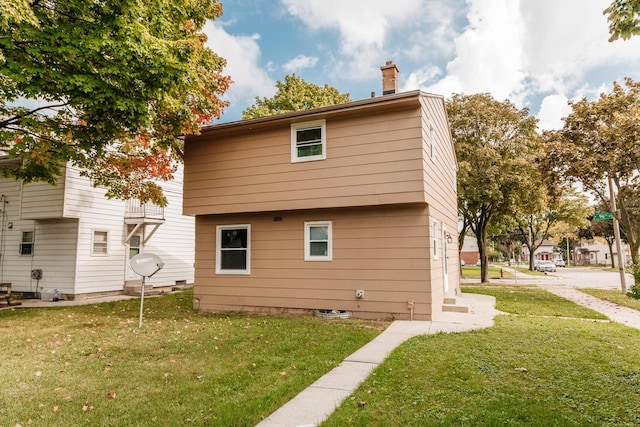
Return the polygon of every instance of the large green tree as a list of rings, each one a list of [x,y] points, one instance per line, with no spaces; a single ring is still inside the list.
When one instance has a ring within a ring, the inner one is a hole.
[[[3,174],[27,182],[39,180],[54,183],[67,162],[82,168],[94,183],[108,187],[108,197],[133,198],[163,204],[167,202],[155,180],[170,179],[182,154],[181,135],[197,133],[201,125],[220,115],[226,103],[219,98],[227,90],[230,80],[221,74],[225,61],[205,46],[206,37],[201,30],[207,19],[215,19],[223,13],[218,0],[177,0],[169,2],[158,0],[30,0],[0,0],[0,152],[5,158],[1,170]]]
[[[273,97],[269,98],[264,97],[262,98],[256,97],[255,103],[243,111],[243,118],[247,119],[280,114],[290,112],[299,111],[312,108],[344,103],[352,101],[348,93],[342,94],[335,88],[327,85],[321,86],[307,82],[294,74],[285,76],[284,81],[276,81],[277,91]]]
[[[611,42],[621,38],[625,40],[629,39],[631,36],[640,34],[640,0],[614,0],[609,7],[602,11],[607,17],[609,24],[609,31],[611,35],[609,41]]]
[[[603,203],[607,203],[609,199],[608,179],[612,179],[617,210],[613,213],[618,220],[629,244],[634,265],[638,263],[638,251],[640,243],[640,84],[627,77],[624,85],[614,82],[612,93],[604,93],[596,100],[590,101],[585,98],[570,104],[573,111],[566,119],[562,131],[546,133],[544,137],[547,155],[546,160],[565,180],[580,182],[584,189],[592,193]]]
[[[456,93],[447,104],[447,110],[458,163],[458,210],[463,222],[463,232],[470,228],[476,236],[481,259],[481,279],[484,283],[488,278],[487,249],[487,231],[492,222],[507,214],[513,213],[519,204],[532,200],[538,191],[535,185],[536,168],[534,160],[537,148],[536,119],[530,116],[527,109],[518,109],[509,101],[499,102],[487,94],[462,95]],[[462,231],[460,239],[465,237]]]

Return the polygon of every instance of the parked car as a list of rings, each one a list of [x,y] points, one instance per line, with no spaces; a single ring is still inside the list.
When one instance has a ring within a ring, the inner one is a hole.
[[[465,264],[466,264],[464,260],[460,259],[462,260],[460,260],[461,266],[465,266]]]
[[[481,259],[478,259],[477,263],[476,261],[476,266],[481,266]]]
[[[558,267],[565,267],[565,261],[561,259],[557,259],[555,262],[555,266]]]
[[[551,261],[540,261],[536,268],[538,271],[545,272],[556,272],[556,265]]]

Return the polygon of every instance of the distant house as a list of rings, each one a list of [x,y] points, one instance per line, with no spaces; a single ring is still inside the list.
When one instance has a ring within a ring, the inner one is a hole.
[[[462,249],[460,253],[460,259],[467,265],[474,265],[480,260],[479,250],[476,237],[474,236],[465,236]]]
[[[281,311],[304,312],[331,310],[346,311],[359,318],[430,319],[442,310],[444,297],[459,294],[457,239],[456,162],[443,97],[416,91],[397,94],[397,68],[390,62],[383,69],[383,82],[392,82],[384,91],[388,95],[355,102],[206,127],[199,136],[187,137],[185,144],[184,213],[196,216],[196,252],[195,303],[202,311],[239,310],[277,312]]]
[[[574,257],[576,265],[612,265],[611,255],[609,247],[605,242],[598,238],[599,239],[582,240],[575,246],[574,253]],[[622,247],[623,259],[627,263],[631,258],[629,246],[626,243],[622,242]],[[613,248],[613,255],[615,259],[616,266],[618,262],[616,245],[614,243]]]
[[[540,245],[534,252],[534,260],[539,261],[555,261],[559,253],[554,252],[555,245],[552,241],[548,240],[543,240],[542,242],[538,241],[535,243]],[[523,245],[522,250],[522,259],[527,260],[529,259],[529,248]]]
[[[175,181],[162,185],[170,205],[164,209],[151,205],[142,206],[138,203],[105,199],[104,189],[94,188],[88,178],[80,176],[79,169],[67,166],[55,187],[44,183],[23,184],[16,180],[0,179],[0,283],[11,283],[12,291],[49,299],[57,292],[61,298],[76,299],[97,295],[123,293],[126,285],[135,286],[140,284],[140,278],[129,268],[129,259],[139,252],[153,252],[163,259],[165,267],[153,277],[150,283],[156,286],[167,286],[193,281],[194,243],[194,218],[182,216],[182,169],[177,172]]]

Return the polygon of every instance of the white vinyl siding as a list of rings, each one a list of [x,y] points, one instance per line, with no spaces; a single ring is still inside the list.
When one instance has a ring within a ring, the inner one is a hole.
[[[291,124],[291,163],[310,161],[321,160],[326,159],[326,124],[324,120]]]
[[[332,221],[315,221],[313,222],[305,222],[304,239],[304,257],[305,261],[332,261]]]

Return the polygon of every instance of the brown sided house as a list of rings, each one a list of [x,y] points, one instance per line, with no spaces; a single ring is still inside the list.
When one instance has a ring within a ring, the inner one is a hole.
[[[185,139],[184,213],[196,216],[195,306],[204,311],[285,311],[346,310],[355,317],[428,320],[443,309],[444,296],[454,296],[459,293],[457,238],[456,163],[443,97],[417,91],[391,94],[345,104],[217,125],[203,129],[201,135]]]

